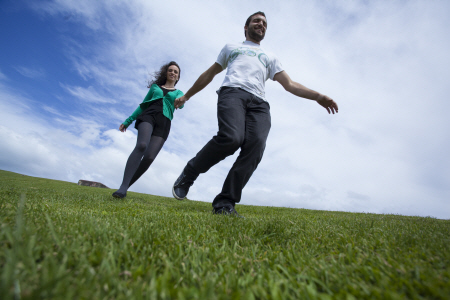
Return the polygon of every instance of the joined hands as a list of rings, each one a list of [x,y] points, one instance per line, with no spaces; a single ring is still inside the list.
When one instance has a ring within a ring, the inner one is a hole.
[[[175,99],[174,104],[175,109],[177,109],[181,107],[181,106],[185,104],[185,102],[189,100],[189,98],[187,98],[184,94],[182,97]]]

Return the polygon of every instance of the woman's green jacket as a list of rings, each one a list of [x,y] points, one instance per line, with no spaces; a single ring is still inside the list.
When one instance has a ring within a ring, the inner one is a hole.
[[[143,101],[131,115],[122,123],[127,127],[148,107],[151,102],[162,98],[163,106],[163,115],[172,120],[174,111],[175,110],[174,105],[174,100],[184,95],[182,91],[178,90],[179,89],[172,91],[168,92],[165,96],[161,88],[156,84],[152,84],[149,91]],[[183,104],[180,109],[185,106]]]

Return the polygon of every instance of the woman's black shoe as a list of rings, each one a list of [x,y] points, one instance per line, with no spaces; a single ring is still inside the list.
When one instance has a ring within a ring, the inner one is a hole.
[[[122,198],[126,197],[126,193],[124,194],[117,191],[113,193],[112,196],[116,198]]]

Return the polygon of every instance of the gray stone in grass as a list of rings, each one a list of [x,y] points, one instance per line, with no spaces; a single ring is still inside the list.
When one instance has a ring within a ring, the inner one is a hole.
[[[110,189],[108,187],[101,183],[92,181],[84,180],[79,180],[78,183],[78,185],[84,186],[97,187],[102,188],[106,188]]]

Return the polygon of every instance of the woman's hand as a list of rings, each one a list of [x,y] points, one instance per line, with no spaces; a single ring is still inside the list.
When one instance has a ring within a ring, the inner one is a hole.
[[[336,114],[334,113],[338,113],[338,106],[336,102],[329,97],[321,94],[320,93],[316,100],[319,105],[323,106],[327,110],[329,114],[331,113]]]
[[[174,105],[175,109],[177,109],[183,105],[184,105],[187,100],[189,100],[189,98],[188,98],[184,95],[179,98],[175,99]]]
[[[119,126],[119,130],[122,132],[125,132],[127,128],[124,124],[122,124]]]

